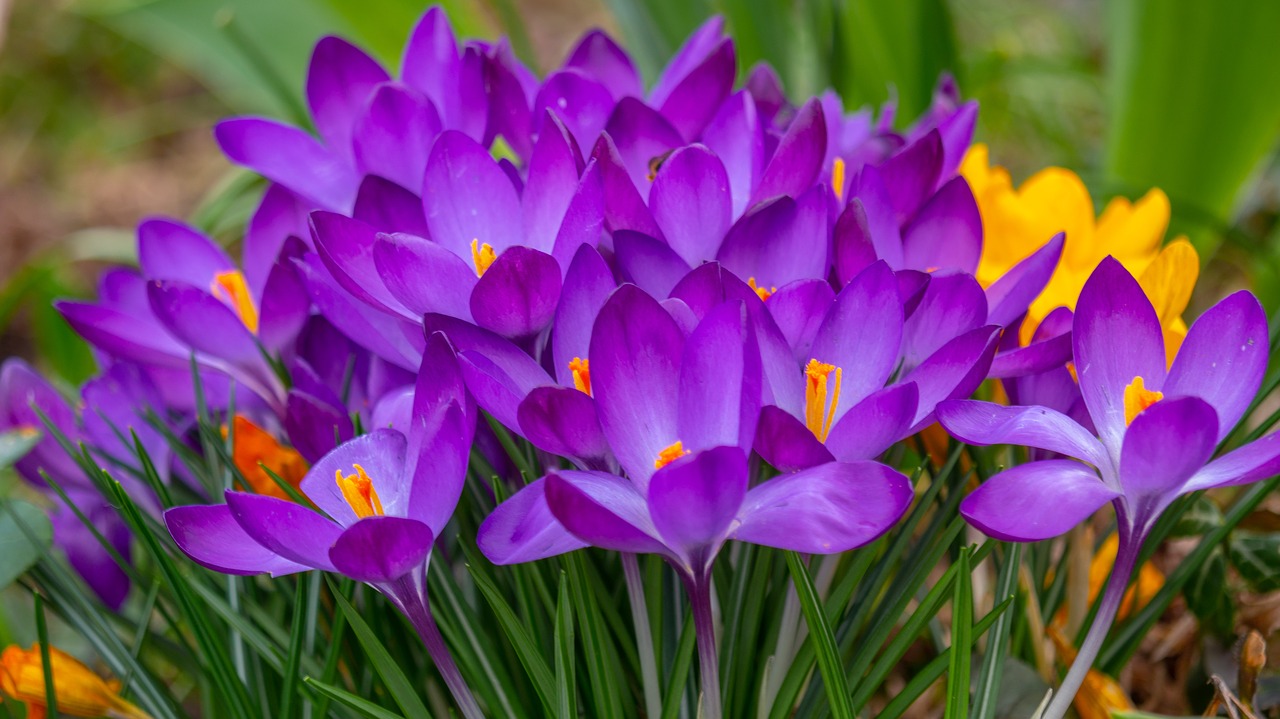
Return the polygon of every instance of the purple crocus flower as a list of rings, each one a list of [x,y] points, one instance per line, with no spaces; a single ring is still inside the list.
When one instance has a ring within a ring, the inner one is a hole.
[[[498,565],[529,561],[589,545],[630,553],[658,553],[668,560],[682,577],[694,606],[701,656],[704,716],[719,717],[719,690],[711,612],[710,568],[723,543],[732,539],[808,553],[835,553],[863,545],[887,530],[903,514],[913,494],[909,483],[900,473],[874,462],[830,462],[750,487],[749,453],[759,412],[763,378],[760,355],[746,306],[738,299],[718,304],[687,332],[667,308],[635,286],[623,285],[610,296],[596,319],[590,338],[590,398],[597,408],[598,424],[575,429],[596,435],[616,459],[622,472],[555,470],[520,491],[486,518],[478,538],[482,551]]]
[[[970,522],[991,536],[1010,541],[1035,541],[1061,535],[1109,502],[1116,512],[1119,540],[1117,559],[1093,623],[1077,657],[1044,716],[1062,718],[1093,661],[1116,612],[1145,537],[1165,509],[1182,493],[1257,481],[1280,471],[1280,435],[1270,435],[1210,461],[1216,447],[1240,420],[1263,380],[1269,344],[1266,317],[1258,301],[1249,292],[1237,292],[1207,310],[1192,326],[1171,367],[1167,367],[1162,333],[1155,311],[1136,280],[1112,257],[1098,265],[1080,294],[1072,326],[1074,366],[1093,431],[1062,412],[1042,406],[1008,407],[977,401],[954,401],[939,406],[939,420],[952,435],[971,444],[1016,444],[1054,452],[1080,461],[1057,459],[1030,462],[996,474],[963,501],[961,511]]]
[[[412,415],[404,433],[397,429],[378,429],[340,445],[313,466],[299,488],[320,510],[274,497],[227,490],[226,504],[177,507],[165,512],[165,520],[177,545],[197,563],[219,572],[244,575],[266,573],[276,576],[313,569],[340,573],[377,588],[413,622],[467,719],[478,719],[483,716],[457,670],[429,612],[426,588],[426,571],[433,543],[452,515],[463,486],[476,415],[458,372],[453,350],[438,333],[429,338],[414,393]]]

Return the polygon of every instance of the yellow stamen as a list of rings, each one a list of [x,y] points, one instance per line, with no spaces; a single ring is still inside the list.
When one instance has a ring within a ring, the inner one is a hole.
[[[806,408],[805,413],[806,425],[819,441],[825,441],[830,431],[839,399],[842,375],[842,369],[812,358],[805,368],[806,382],[806,390],[805,394]],[[834,379],[828,399],[828,380],[834,371]]]
[[[762,301],[767,301],[773,294],[777,292],[777,286],[772,286],[766,289],[764,286],[758,286],[754,277],[748,277],[748,286],[759,296]]]
[[[86,718],[105,717],[112,719],[150,719],[149,715],[118,695],[120,687],[118,682],[104,680],[77,659],[53,647],[48,647],[49,662],[53,675],[54,694],[59,713],[65,716]],[[40,646],[34,643],[28,651],[11,644],[0,655],[0,690],[6,697],[26,704],[28,717],[44,716],[47,709],[44,667]]]
[[[496,253],[490,244],[486,243],[481,244],[477,239],[473,239],[471,243],[471,247],[474,265],[476,269],[477,276],[481,277],[493,263],[496,259]]]
[[[844,198],[846,175],[846,164],[843,158],[837,157],[833,161],[832,182],[832,187],[837,201],[842,203]]]
[[[683,448],[682,441],[676,441],[676,442],[661,450],[654,464],[657,470],[690,453]]]
[[[269,475],[268,470],[296,490],[308,469],[307,461],[294,449],[281,445],[273,435],[243,416],[237,415],[234,419],[234,432],[232,452],[233,462],[253,492],[288,500],[292,497]],[[228,435],[228,428],[223,425],[222,434],[224,440]]]
[[[589,364],[589,360],[576,357],[570,361],[569,366],[572,375],[575,388],[588,395],[592,394]]]
[[[336,481],[345,499],[360,519],[376,516],[382,516],[384,512],[378,494],[364,468],[358,464],[353,464],[356,474],[344,476],[342,470],[336,470]]]
[[[1163,392],[1153,391],[1145,389],[1144,381],[1141,376],[1137,376],[1124,390],[1124,405],[1126,425],[1131,424],[1134,419],[1142,412],[1159,401],[1163,399]]]
[[[230,304],[237,315],[249,330],[256,334],[259,327],[259,317],[258,310],[243,274],[237,269],[216,273],[211,284],[212,295]]]

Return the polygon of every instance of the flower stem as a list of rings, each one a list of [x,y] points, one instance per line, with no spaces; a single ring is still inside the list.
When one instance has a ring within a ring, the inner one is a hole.
[[[1065,716],[1099,652],[1121,604],[1141,546],[1141,538],[1122,532],[1115,562],[1091,626],[1067,674],[1042,715],[1042,719],[1061,719]]]
[[[462,676],[431,614],[426,601],[414,592],[414,596],[402,597],[399,605],[415,628],[427,650],[465,719],[485,719],[471,691]]]
[[[722,710],[714,620],[712,605],[712,589],[710,572],[708,568],[701,576],[693,577],[687,582],[693,613],[693,617],[698,647],[702,697],[700,719],[721,719]]]
[[[637,556],[631,553],[622,553],[621,558],[628,590],[638,652],[640,660],[647,717],[657,717],[661,715],[661,700],[652,634]]]

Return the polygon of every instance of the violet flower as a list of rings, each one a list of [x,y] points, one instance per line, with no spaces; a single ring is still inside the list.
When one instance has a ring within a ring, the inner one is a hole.
[[[340,573],[375,587],[411,620],[466,717],[476,719],[483,716],[457,669],[430,614],[426,588],[426,570],[434,540],[448,523],[463,487],[476,416],[458,372],[452,348],[440,334],[429,338],[415,389],[411,419],[406,429],[378,429],[342,444],[313,465],[299,488],[320,510],[274,497],[227,490],[226,504],[177,507],[167,511],[164,518],[177,545],[197,563],[221,573],[281,575],[313,569]]]
[[[910,484],[902,474],[874,462],[831,462],[750,487],[749,454],[759,410],[763,379],[759,353],[747,311],[742,301],[721,302],[687,333],[661,303],[634,286],[624,284],[609,297],[595,322],[590,341],[590,393],[598,411],[598,428],[580,427],[582,432],[598,432],[626,475],[601,471],[559,470],[531,484],[496,509],[481,527],[478,541],[483,552],[498,565],[527,561],[590,545],[627,553],[658,553],[673,565],[686,585],[693,607],[699,642],[704,717],[720,717],[719,687],[711,602],[711,566],[719,550],[730,539],[809,553],[839,553],[873,540],[899,519],[913,497]]]
[[[1094,432],[1059,411],[1040,406],[1008,407],[977,401],[952,401],[939,406],[939,420],[952,435],[971,444],[1016,444],[1049,451],[1079,460],[1050,459],[1017,466],[993,476],[963,501],[961,511],[970,522],[993,537],[1009,541],[1035,541],[1061,535],[1109,502],[1116,512],[1119,540],[1117,559],[1093,622],[1075,661],[1044,715],[1054,719],[1063,717],[1096,655],[1116,612],[1144,540],[1162,513],[1177,497],[1188,492],[1257,481],[1280,471],[1280,435],[1269,435],[1210,461],[1216,447],[1240,420],[1261,383],[1267,361],[1268,331],[1265,314],[1255,297],[1244,291],[1231,295],[1205,312],[1192,326],[1171,367],[1167,366],[1162,334],[1157,315],[1136,280],[1112,257],[1098,265],[1079,296],[1072,329],[1074,368]]]

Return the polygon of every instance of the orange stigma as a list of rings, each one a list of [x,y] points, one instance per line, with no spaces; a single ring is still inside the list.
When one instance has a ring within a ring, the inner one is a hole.
[[[355,475],[344,475],[341,469],[336,471],[336,482],[342,493],[344,498],[356,514],[358,518],[362,519],[374,516],[382,516],[384,512],[378,495],[369,477],[362,466],[354,463]]]
[[[1163,392],[1147,390],[1144,385],[1144,381],[1141,376],[1137,376],[1124,390],[1124,405],[1126,425],[1131,424],[1138,415],[1151,406],[1163,399]]]
[[[238,270],[229,270],[215,274],[211,285],[212,294],[217,298],[230,304],[232,308],[240,319],[249,330],[256,334],[259,327],[259,316],[257,308],[243,274]]]
[[[748,277],[748,286],[759,296],[762,301],[767,301],[777,290],[777,286],[766,288],[757,285],[754,277]]]
[[[806,381],[805,398],[805,417],[806,425],[819,441],[825,441],[830,431],[838,404],[841,385],[842,369],[812,358],[805,368]],[[828,398],[828,385],[834,371],[834,380],[830,382],[830,395]]]
[[[833,161],[832,178],[832,187],[835,197],[838,202],[843,202],[846,178],[846,164],[843,158],[837,157]]]
[[[682,441],[676,441],[676,442],[661,450],[657,458],[654,463],[655,469],[659,469],[690,453],[683,448]]]
[[[233,434],[232,460],[252,492],[288,500],[292,497],[269,475],[268,470],[292,488],[297,489],[308,468],[306,461],[295,449],[281,445],[273,435],[243,416],[237,414],[233,421]],[[225,440],[228,435],[228,428],[224,426],[221,433]]]
[[[569,366],[573,379],[574,387],[580,391],[590,396],[591,394],[591,382],[589,364],[589,360],[576,357],[570,361]]]
[[[496,253],[490,244],[486,243],[480,244],[477,238],[471,241],[471,248],[474,266],[478,277],[482,277],[489,267],[493,264],[496,259]]]

